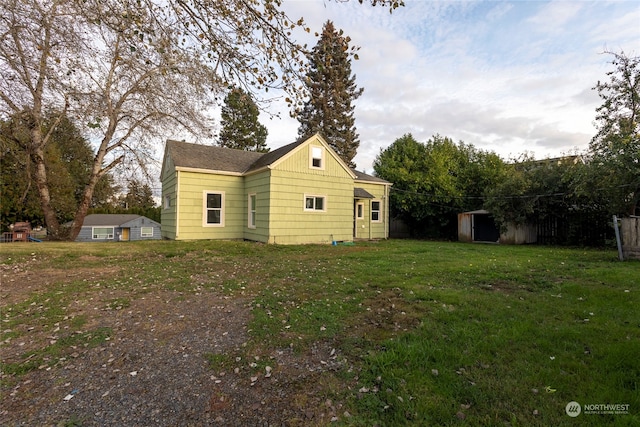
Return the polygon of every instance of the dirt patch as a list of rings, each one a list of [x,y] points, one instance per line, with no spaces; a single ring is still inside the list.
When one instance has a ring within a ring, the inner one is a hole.
[[[75,422],[84,426],[105,425],[130,425],[185,426],[218,425],[224,426],[269,425],[297,426],[322,425],[345,415],[341,403],[332,401],[326,390],[343,387],[336,378],[335,371],[345,368],[346,361],[327,343],[315,343],[305,354],[297,354],[291,348],[263,351],[251,345],[248,325],[251,318],[250,300],[206,291],[196,294],[165,291],[155,291],[144,294],[93,290],[89,297],[70,301],[65,308],[69,314],[54,330],[31,330],[16,339],[5,341],[0,347],[0,355],[5,363],[19,361],[29,350],[44,348],[61,337],[101,330],[109,331],[109,338],[97,346],[81,345],[69,347],[64,353],[52,355],[37,369],[19,376],[2,373],[0,425],[62,425]],[[16,270],[15,280],[3,284],[2,307],[24,300],[34,293],[47,291],[66,272],[49,270],[27,285],[16,279],[34,277],[27,268]],[[82,280],[84,275],[94,281],[115,271],[110,267],[105,269],[74,269],[72,280]],[[82,316],[83,324],[74,328],[73,319]]]

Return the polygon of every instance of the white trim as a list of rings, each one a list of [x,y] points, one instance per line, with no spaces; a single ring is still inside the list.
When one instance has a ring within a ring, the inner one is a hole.
[[[306,212],[327,212],[327,195],[309,194],[305,194],[303,200],[303,210]],[[316,209],[317,199],[323,199],[322,205],[322,209]],[[308,209],[307,205],[307,199],[313,199],[313,207]]]
[[[216,190],[203,190],[203,202],[202,227],[224,227],[225,219],[225,192]],[[220,195],[220,208],[207,208],[207,195],[214,194]],[[208,210],[219,209],[220,211],[220,223],[208,223]]]
[[[179,236],[180,218],[180,179],[181,175],[179,171],[176,170],[175,198],[175,239],[177,240]]]
[[[257,193],[249,193],[248,195],[247,204],[248,208],[247,213],[247,227],[251,229],[256,229],[257,206]],[[254,206],[252,211],[251,200],[252,197],[254,197]],[[252,217],[253,219],[253,225],[252,222]]]
[[[221,175],[238,176],[242,176],[245,174],[242,172],[238,172],[226,171],[207,169],[200,168],[182,167],[176,167],[175,170],[177,171],[197,173],[210,174]]]

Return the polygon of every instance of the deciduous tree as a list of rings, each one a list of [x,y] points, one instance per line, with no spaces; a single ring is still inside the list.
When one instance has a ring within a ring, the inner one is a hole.
[[[594,88],[604,103],[597,109],[596,122],[598,131],[590,143],[590,163],[601,188],[606,183],[610,214],[629,215],[640,213],[640,57],[630,57],[622,53],[609,53],[612,57],[613,70],[607,72],[608,81],[598,82]]]

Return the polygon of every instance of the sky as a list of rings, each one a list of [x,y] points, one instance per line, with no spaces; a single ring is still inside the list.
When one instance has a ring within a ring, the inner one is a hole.
[[[495,153],[508,160],[526,152],[540,159],[586,150],[595,131],[594,119],[601,100],[593,88],[599,80],[607,80],[607,72],[612,70],[610,51],[635,56],[640,55],[640,0],[614,1],[451,1],[405,0],[405,5],[390,14],[388,8],[361,5],[355,0],[346,3],[333,0],[283,0],[283,8],[291,18],[303,17],[312,30],[308,39],[300,40],[312,47],[318,41],[313,35],[328,19],[352,39],[350,45],[359,46],[359,60],[352,60],[352,69],[358,87],[364,88],[363,94],[354,102],[356,125],[360,138],[358,153],[354,160],[358,169],[371,173],[376,156],[403,135],[411,133],[417,141],[425,142],[437,134]],[[282,117],[270,119],[264,112],[259,119],[269,130],[267,145],[274,149],[296,140],[299,123],[289,117],[286,104],[275,102],[269,109]]]

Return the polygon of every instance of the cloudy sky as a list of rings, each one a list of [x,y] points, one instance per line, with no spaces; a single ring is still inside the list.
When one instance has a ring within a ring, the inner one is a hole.
[[[603,51],[625,52],[629,56],[640,55],[640,1],[449,1],[405,0],[406,6],[391,13],[385,8],[360,5],[356,0],[346,3],[327,0],[284,0],[284,8],[292,19],[303,16],[313,31],[320,32],[324,23],[330,19],[352,39],[351,45],[360,45],[359,60],[351,62],[357,85],[364,88],[364,93],[355,103],[356,126],[360,135],[360,146],[355,161],[359,169],[371,172],[373,161],[378,153],[407,132],[423,142],[437,134],[495,152],[507,160],[527,151],[539,158],[558,156],[576,149],[585,150],[594,132],[593,121],[600,101],[593,87],[597,81],[606,79],[612,57]],[[273,149],[296,140],[298,121],[289,118],[285,104],[274,104],[271,109],[282,111],[281,119],[270,119],[263,114],[259,120],[269,128],[268,146]],[[318,39],[303,40],[313,46]]]

